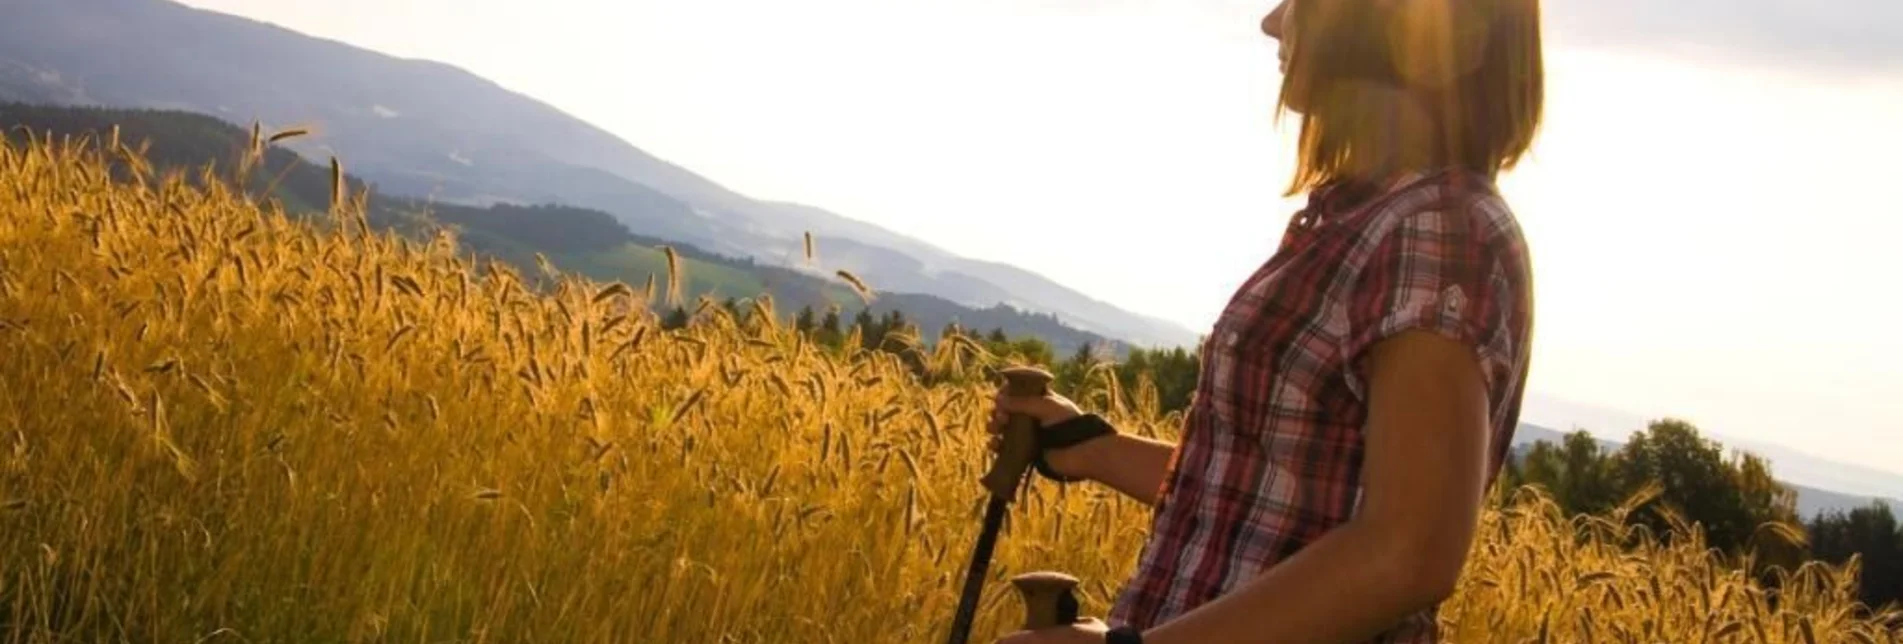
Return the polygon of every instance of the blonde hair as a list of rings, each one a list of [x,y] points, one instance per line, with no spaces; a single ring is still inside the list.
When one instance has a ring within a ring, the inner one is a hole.
[[[1342,180],[1373,180],[1401,170],[1458,166],[1491,177],[1514,166],[1529,149],[1541,122],[1543,103],[1543,61],[1538,0],[1290,0],[1289,60],[1276,110],[1278,118],[1291,107],[1302,113],[1297,167],[1287,192],[1290,196]]]

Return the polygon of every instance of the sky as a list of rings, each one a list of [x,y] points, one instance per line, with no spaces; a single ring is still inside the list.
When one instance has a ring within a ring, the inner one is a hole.
[[[398,56],[445,61],[552,104],[655,154],[755,198],[806,203],[923,239],[959,254],[1020,265],[1110,303],[1204,331],[1240,280],[1267,258],[1297,201],[1281,196],[1292,166],[1293,122],[1274,122],[1275,45],[1258,31],[1267,0],[669,0],[185,0],[186,4],[242,15]],[[1548,100],[1545,127],[1530,159],[1500,181],[1532,247],[1538,306],[1527,421],[1621,437],[1640,427],[1594,427],[1573,409],[1599,408],[1632,418],[1681,417],[1720,437],[1784,445],[1833,460],[1903,473],[1903,261],[1903,195],[1895,194],[1903,161],[1903,4],[1892,0],[1549,0],[1545,5]]]

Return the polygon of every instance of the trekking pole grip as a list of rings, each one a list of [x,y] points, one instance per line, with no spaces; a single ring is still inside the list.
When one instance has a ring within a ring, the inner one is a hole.
[[[1026,618],[1022,628],[1026,630],[1034,630],[1077,623],[1079,615],[1079,604],[1073,591],[1078,582],[1076,578],[1059,572],[1041,571],[1014,576],[1011,581],[1018,590],[1025,605]]]
[[[1002,432],[1000,449],[982,483],[995,497],[1007,499],[1014,497],[1024,474],[1038,455],[1036,420],[1028,415],[1013,413],[1008,416],[1006,427]],[[1042,396],[1048,394],[1053,375],[1047,371],[1035,367],[1020,366],[1003,369],[1000,373],[1005,379],[1005,392],[1011,396]]]

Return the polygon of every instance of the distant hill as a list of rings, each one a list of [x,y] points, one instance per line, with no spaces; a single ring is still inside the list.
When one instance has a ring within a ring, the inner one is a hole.
[[[620,280],[640,288],[651,274],[664,287],[668,269],[661,245],[673,246],[681,256],[686,282],[682,290],[689,304],[701,295],[747,299],[767,292],[787,319],[805,305],[821,312],[834,305],[848,318],[867,306],[848,288],[819,268],[798,270],[723,256],[694,246],[632,233],[624,223],[600,211],[563,206],[499,204],[483,207],[441,203],[382,193],[380,188],[346,172],[345,179],[354,192],[372,188],[371,223],[411,233],[442,224],[456,227],[466,248],[510,263],[529,273],[535,271],[534,254],[541,253],[559,268],[604,281]],[[103,139],[117,126],[121,141],[132,147],[147,144],[146,157],[158,167],[193,172],[212,164],[226,178],[251,139],[247,130],[208,115],[172,110],[88,108],[0,103],[0,130],[16,142],[28,137],[91,135]],[[999,328],[1012,337],[1039,337],[1064,354],[1084,344],[1110,345],[1107,338],[1067,326],[1052,316],[1000,306],[974,308],[926,294],[877,292],[870,308],[875,317],[896,309],[934,341],[937,331],[952,323],[980,332]],[[272,145],[249,185],[261,195],[267,187],[291,214],[319,212],[329,203],[330,172],[285,149]]]
[[[829,262],[889,291],[922,293],[983,310],[997,304],[1051,314],[1069,326],[1139,346],[1190,346],[1197,334],[1178,325],[1119,309],[1023,269],[960,257],[927,243],[811,206],[756,200],[656,157],[553,107],[450,65],[397,58],[250,20],[157,0],[13,0],[0,23],[0,100],[189,110],[247,124],[255,119],[273,127],[312,125],[314,136],[287,143],[294,151],[342,156],[354,172],[390,193],[429,197],[442,204],[562,204],[607,212],[639,234],[694,246],[723,256],[794,265],[807,231],[838,252]]]
[[[1897,514],[1903,514],[1903,501],[1888,498],[1850,494],[1789,483],[1784,484],[1797,493],[1797,511],[1800,518],[1808,520],[1825,510],[1848,510],[1869,505],[1875,499],[1888,504]],[[1513,458],[1522,457],[1536,443],[1543,441],[1557,445],[1563,442],[1566,433],[1557,430],[1522,422],[1516,429],[1513,452]],[[1604,451],[1616,451],[1623,446],[1623,442],[1595,439]],[[1772,472],[1776,472],[1776,464],[1774,460]]]

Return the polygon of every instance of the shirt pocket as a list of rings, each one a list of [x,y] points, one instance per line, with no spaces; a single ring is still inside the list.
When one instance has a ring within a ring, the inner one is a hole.
[[[1234,304],[1221,314],[1203,345],[1203,366],[1198,387],[1200,398],[1205,410],[1211,415],[1210,429],[1233,427],[1235,420],[1235,400],[1232,394],[1241,335],[1238,327],[1247,322],[1246,316],[1236,311]]]

